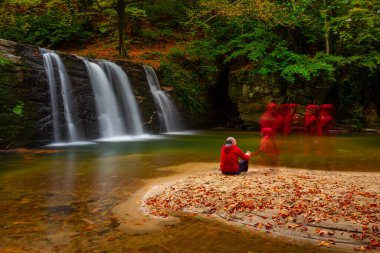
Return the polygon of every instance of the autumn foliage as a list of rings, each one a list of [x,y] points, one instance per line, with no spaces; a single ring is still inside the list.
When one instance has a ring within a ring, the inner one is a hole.
[[[217,172],[199,176],[193,176],[181,180],[154,196],[147,198],[145,202],[146,207],[150,214],[155,216],[166,217],[174,212],[186,212],[216,216],[254,228],[297,237],[317,240],[317,246],[331,247],[335,244],[349,244],[357,250],[371,250],[380,248],[380,234],[379,230],[380,212],[380,190],[370,186],[380,179],[378,175],[358,175],[338,173],[315,172],[284,169],[269,170],[261,168],[240,176],[225,176]]]

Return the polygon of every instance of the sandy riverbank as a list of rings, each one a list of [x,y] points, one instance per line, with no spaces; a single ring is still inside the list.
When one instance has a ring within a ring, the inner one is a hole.
[[[164,169],[178,172],[174,176],[152,180],[129,200],[113,209],[121,221],[121,228],[128,232],[144,232],[159,228],[163,225],[179,221],[178,213],[185,212],[226,221],[232,224],[244,225],[248,228],[266,231],[274,235],[285,236],[309,240],[322,247],[330,247],[349,248],[359,250],[380,250],[380,235],[379,231],[380,215],[380,173],[361,173],[316,171],[282,168],[258,167],[252,166],[248,172],[237,176],[224,176],[217,169],[219,164],[213,163],[189,163]]]

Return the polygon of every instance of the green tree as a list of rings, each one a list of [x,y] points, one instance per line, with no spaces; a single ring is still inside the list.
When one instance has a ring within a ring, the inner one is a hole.
[[[143,0],[113,0],[111,1],[95,0],[95,9],[102,12],[104,16],[108,17],[108,20],[112,22],[116,17],[117,30],[118,34],[119,54],[123,57],[127,56],[126,46],[125,43],[126,39],[125,35],[126,29],[126,25],[128,20],[137,19],[143,18],[145,16],[145,12],[137,7],[138,2],[139,4]]]
[[[245,57],[256,64],[255,72],[263,74],[278,72],[288,81],[294,81],[297,76],[310,80],[310,76],[317,76],[324,72],[329,73],[330,78],[337,67],[347,63],[360,65],[367,68],[373,72],[378,70],[379,43],[380,37],[379,1],[372,1],[358,0],[354,1],[342,0],[325,1],[309,0],[281,1],[270,1],[239,0],[235,1],[200,1],[199,9],[195,9],[189,12],[189,20],[187,24],[191,31],[200,38],[201,43],[192,43],[191,47],[199,45],[206,50],[193,48],[193,52],[202,55],[228,54],[225,60],[231,60],[237,57]],[[218,34],[227,27],[231,27],[235,32],[223,35],[225,40],[217,39]],[[334,62],[324,54],[341,55]]]
[[[68,12],[70,6],[59,1],[50,1],[47,3],[35,0],[24,1],[8,0],[1,3],[0,7],[2,12],[4,13],[3,17],[0,21],[0,37],[7,39],[39,46],[50,47],[54,48],[67,41],[74,40],[82,41],[88,38],[89,34],[84,28],[84,21],[79,15]]]

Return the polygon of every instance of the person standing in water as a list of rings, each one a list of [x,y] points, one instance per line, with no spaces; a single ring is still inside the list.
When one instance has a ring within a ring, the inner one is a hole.
[[[235,175],[239,174],[242,172],[247,172],[248,170],[248,162],[251,156],[251,152],[249,150],[245,153],[243,153],[239,147],[238,148],[237,143],[234,137],[228,137],[226,140],[226,144],[223,145],[221,149],[221,153],[220,168],[221,172],[226,175],[226,174]],[[240,157],[240,162],[239,160]]]

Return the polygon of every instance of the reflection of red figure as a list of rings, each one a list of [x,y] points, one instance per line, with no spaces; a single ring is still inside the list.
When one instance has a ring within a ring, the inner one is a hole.
[[[275,131],[282,126],[283,122],[283,118],[281,114],[277,112],[277,106],[275,103],[271,102],[269,103],[268,103],[266,111],[263,114],[260,118],[260,127],[261,129],[266,128],[271,128]]]
[[[295,117],[295,115],[297,104],[296,104],[290,103],[292,104],[285,104],[281,106],[284,107],[283,113],[284,111],[283,122],[283,133],[286,135],[290,133],[291,131],[291,126]]]
[[[304,124],[305,130],[305,134],[308,130],[311,134],[312,133],[317,131],[317,117],[318,105],[308,105],[306,106],[305,119],[305,126]]]
[[[251,156],[258,154],[256,153],[260,154],[259,158],[257,162],[259,164],[263,165],[276,166],[278,161],[278,154],[279,154],[277,146],[274,137],[274,132],[272,128],[263,128],[261,134],[262,134],[262,138],[260,142],[260,146],[258,150],[254,152]]]
[[[263,136],[260,143],[260,147],[259,149],[260,151],[265,153],[272,158],[278,159],[277,158],[278,154],[279,154],[276,142],[275,143],[274,132],[272,128],[263,128],[262,130],[262,134]]]
[[[333,109],[334,111],[334,106],[331,104],[324,104],[320,106],[320,110],[319,112],[317,128],[318,130],[318,135],[323,135],[323,133],[324,131],[328,133],[328,132],[332,127],[334,123],[334,119],[332,115],[331,116]]]

